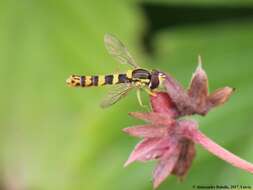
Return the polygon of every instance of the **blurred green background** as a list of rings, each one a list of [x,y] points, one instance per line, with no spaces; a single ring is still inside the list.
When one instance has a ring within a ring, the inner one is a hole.
[[[47,0],[0,0],[0,84],[1,88],[0,99],[0,149],[0,189],[11,190],[92,189],[96,190],[109,189],[132,189],[152,189],[151,174],[154,163],[143,164],[135,163],[124,169],[123,164],[138,140],[123,134],[122,128],[136,124],[140,122],[129,117],[127,113],[131,111],[146,111],[139,107],[134,93],[109,109],[102,110],[99,106],[100,100],[109,92],[111,87],[82,89],[68,88],[64,83],[69,74],[99,74],[123,71],[127,68],[119,64],[107,54],[103,44],[103,35],[107,32],[114,34],[125,43],[139,64],[146,68],[158,68],[175,76],[186,88],[196,65],[198,54],[202,55],[203,65],[209,77],[210,91],[228,85],[236,88],[236,92],[227,104],[210,112],[207,117],[194,117],[200,122],[201,130],[221,145],[245,159],[253,163],[253,63],[253,1],[227,0],[178,0],[134,0],[124,1],[110,0],[106,1],[68,0],[55,1]],[[179,183],[173,175],[158,189],[192,189],[192,185],[253,185],[253,176],[224,162],[197,146],[197,156],[184,182]],[[143,94],[145,100],[147,104],[147,95]]]

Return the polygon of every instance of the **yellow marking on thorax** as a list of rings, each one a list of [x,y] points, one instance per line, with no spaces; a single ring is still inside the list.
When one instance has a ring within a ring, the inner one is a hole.
[[[103,75],[99,75],[98,78],[98,86],[101,86],[105,84],[105,76]]]
[[[132,74],[133,70],[127,70],[126,74],[127,78],[131,79],[132,78]]]
[[[116,74],[113,74],[113,79],[112,83],[114,84],[118,83],[119,79],[118,81],[118,76],[120,75]]]
[[[150,81],[150,79],[141,79],[139,80],[143,83],[149,83]]]
[[[91,76],[85,76],[85,86],[88,86],[92,84]]]

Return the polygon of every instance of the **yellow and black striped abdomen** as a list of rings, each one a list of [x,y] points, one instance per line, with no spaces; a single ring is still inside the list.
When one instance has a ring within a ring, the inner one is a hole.
[[[101,86],[105,84],[105,80],[104,76],[80,76],[80,86],[84,87],[97,86]]]
[[[132,70],[130,70],[125,73],[121,74],[114,74],[104,75],[86,76],[82,76],[74,75],[70,76],[67,80],[67,84],[70,86],[79,87],[85,87],[98,86],[109,85],[113,85],[123,83],[128,83],[132,81]]]

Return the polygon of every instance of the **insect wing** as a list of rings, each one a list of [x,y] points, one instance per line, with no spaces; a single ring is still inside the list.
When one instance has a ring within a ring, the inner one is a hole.
[[[133,88],[133,85],[126,83],[121,83],[123,84],[118,84],[106,97],[104,100],[103,99],[100,105],[102,108],[106,108],[114,104],[120,100],[122,98],[126,96],[129,91]]]
[[[104,39],[105,46],[108,52],[117,60],[121,63],[124,64],[128,64],[135,68],[139,68],[139,66],[138,66],[133,58],[126,47],[125,47],[123,43],[114,36],[110,34],[105,34]]]

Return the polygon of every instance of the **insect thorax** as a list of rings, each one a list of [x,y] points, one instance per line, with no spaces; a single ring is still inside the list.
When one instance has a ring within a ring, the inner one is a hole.
[[[134,71],[133,69],[132,76],[132,80],[141,80],[146,81],[144,80],[150,81],[151,77],[151,76],[150,72],[144,69],[135,69]]]
[[[160,71],[152,70],[151,72],[147,70],[143,69],[136,69],[132,71],[132,81],[139,84],[141,86],[145,85],[149,87],[151,90],[154,89],[158,88],[161,82],[159,76]]]

